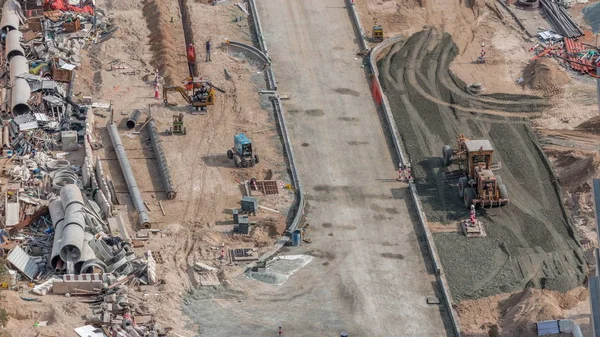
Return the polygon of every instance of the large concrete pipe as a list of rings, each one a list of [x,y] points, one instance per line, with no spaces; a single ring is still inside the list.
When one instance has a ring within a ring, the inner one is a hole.
[[[21,44],[21,40],[24,35],[18,30],[12,30],[7,33],[6,37],[5,52],[5,56],[9,63],[11,59],[15,56],[24,56],[25,54],[24,50]]]
[[[7,95],[8,90],[6,88],[2,88],[1,90],[0,88],[0,113],[3,113],[7,111],[8,96]]]
[[[60,191],[60,195],[62,202],[62,206],[66,211],[67,207],[75,203],[79,204],[82,208],[84,206],[84,202],[82,193],[78,186],[74,184],[69,184],[63,186]]]
[[[138,120],[141,115],[141,111],[139,110],[135,110],[130,116],[128,120],[126,122],[126,126],[128,129],[132,129],[135,128],[136,125]]]
[[[14,116],[17,116],[29,113],[31,109],[28,102],[30,98],[31,94],[31,90],[29,85],[27,81],[23,78],[16,78],[11,91],[11,110]]]
[[[27,60],[24,56],[16,55],[11,60],[9,64],[9,68],[10,82],[11,86],[13,86],[18,75],[29,73],[29,65]]]
[[[80,274],[82,272],[82,268],[85,263],[96,258],[95,254],[91,247],[90,248],[89,242],[94,239],[94,235],[89,232],[85,232],[84,237],[82,252],[79,260],[75,264],[75,270],[76,274]]]
[[[145,209],[142,196],[137,185],[134,174],[125,151],[121,138],[118,132],[117,126],[115,122],[110,122],[106,125],[112,142],[129,191],[131,198],[139,216],[138,222],[142,228],[150,228],[151,225],[149,217]]]
[[[58,266],[59,261],[62,262],[59,255],[60,251],[63,232],[65,215],[61,200],[55,199],[48,204],[49,211],[54,230],[54,237],[51,255],[50,264],[53,269],[63,266]]]
[[[176,195],[175,187],[173,184],[166,158],[161,142],[159,138],[158,130],[156,126],[155,122],[152,118],[148,123],[148,128],[152,145],[154,150],[158,165],[161,177],[167,196],[169,200],[175,199]]]
[[[6,0],[2,8],[2,16],[0,20],[0,29],[5,32],[12,30],[18,30],[20,22],[19,15],[20,17],[21,9],[20,4],[15,0]]]
[[[65,211],[65,216],[62,241],[60,251],[60,256],[63,261],[68,262],[75,263],[80,260],[82,253],[86,225],[83,208],[84,206],[82,193],[75,184],[64,185],[60,192],[62,204]]]

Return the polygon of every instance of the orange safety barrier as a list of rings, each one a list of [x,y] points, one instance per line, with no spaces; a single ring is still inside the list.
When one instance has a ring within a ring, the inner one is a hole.
[[[374,100],[378,106],[381,105],[382,101],[382,97],[381,90],[379,86],[379,84],[376,78],[373,75],[372,80],[372,95]]]

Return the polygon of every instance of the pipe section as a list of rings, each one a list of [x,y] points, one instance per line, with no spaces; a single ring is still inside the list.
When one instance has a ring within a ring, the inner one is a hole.
[[[15,55],[11,60],[9,64],[10,83],[13,87],[17,76],[25,73],[29,73],[29,67],[28,60],[24,56],[20,55]]]
[[[60,271],[62,268],[62,261],[59,254],[60,250],[64,226],[64,220],[65,216],[61,200],[55,199],[49,203],[48,207],[54,230],[54,237],[51,255],[50,264],[53,269]]]
[[[32,110],[28,103],[31,94],[30,90],[31,90],[27,80],[21,78],[17,78],[14,83],[11,93],[11,110],[14,116],[17,116],[29,113]]]
[[[175,199],[176,193],[171,177],[166,158],[162,145],[161,141],[159,138],[159,133],[154,120],[152,118],[148,123],[148,128],[152,145],[156,156],[160,174],[167,196],[169,200]]]
[[[94,239],[94,235],[89,232],[85,232],[84,237],[83,245],[80,259],[75,264],[75,270],[76,274],[80,274],[82,272],[84,264],[88,261],[92,260],[96,258],[95,254],[91,247],[90,248],[89,242]]]
[[[145,209],[145,206],[134,175],[119,134],[116,123],[110,122],[106,125],[112,142],[129,191],[134,205],[139,214],[138,222],[142,228],[150,228],[151,226],[149,217]]]
[[[134,111],[126,122],[126,126],[128,129],[132,129],[136,127],[138,120],[141,115],[141,111],[139,110],[134,110]]]
[[[4,125],[2,131],[2,147],[5,148],[10,148],[11,146],[10,147],[9,128],[11,128],[7,125]]]
[[[2,8],[2,15],[0,21],[0,29],[5,32],[13,30],[18,30],[20,22],[19,16],[20,18],[21,9],[20,4],[15,0],[6,0]]]
[[[5,56],[9,63],[13,56],[24,56],[25,54],[23,47],[21,45],[21,41],[23,34],[18,30],[12,30],[7,33],[6,37],[5,52]]]
[[[61,190],[62,205],[65,211],[65,218],[60,252],[60,256],[63,261],[67,262],[67,268],[79,261],[82,255],[85,233],[86,224],[84,214],[84,210],[83,197],[78,187],[73,184],[63,186]]]

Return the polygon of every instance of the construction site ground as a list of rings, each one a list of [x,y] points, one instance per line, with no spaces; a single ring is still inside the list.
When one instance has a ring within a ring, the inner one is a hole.
[[[192,288],[203,285],[227,285],[231,276],[240,274],[245,264],[229,263],[229,248],[253,248],[258,256],[270,248],[284,232],[289,208],[294,200],[294,192],[282,187],[291,183],[271,104],[259,91],[266,89],[262,65],[250,62],[241,55],[220,47],[226,39],[251,44],[250,23],[242,10],[234,5],[213,6],[197,1],[187,1],[187,8],[191,12],[199,75],[225,91],[216,93],[216,104],[209,107],[206,115],[193,115],[191,107],[174,91],[168,98],[178,104],[174,107],[163,106],[162,98],[154,99],[153,83],[156,66],[160,69],[163,85],[181,85],[188,76],[183,26],[177,1],[123,1],[99,0],[95,4],[120,27],[113,37],[102,44],[94,45],[82,55],[83,65],[78,69],[75,93],[77,97],[92,96],[94,101],[110,102],[138,185],[148,206],[153,228],[161,231],[151,236],[137,252],[151,251],[160,253],[164,262],[158,264],[158,278],[162,280],[160,286],[143,288],[133,295],[144,299],[146,308],[153,313],[161,326],[170,327],[179,335],[192,336],[198,329],[182,311],[182,300]],[[7,329],[15,337],[54,336],[70,336],[74,327],[84,325],[84,316],[90,310],[76,299],[48,295],[39,302],[26,302],[11,294],[5,298],[10,318]],[[136,239],[137,215],[131,202],[126,184],[105,126],[112,113],[107,109],[94,109],[94,140],[103,146],[100,157],[106,175],[112,178],[130,236]],[[279,195],[259,196],[261,205],[277,212],[261,210],[249,219],[257,224],[251,227],[251,235],[231,235],[233,224],[231,209],[239,208],[244,189],[240,183],[251,178],[279,181]],[[175,200],[167,200],[146,127],[138,134],[123,127],[127,118],[136,108],[144,112],[136,129],[143,125],[149,107],[159,131],[177,194]],[[239,169],[226,157],[226,151],[233,147],[233,135],[242,132],[247,133],[261,162],[252,168]],[[187,135],[167,135],[173,115],[183,111]],[[192,267],[196,261],[219,268],[218,273],[200,276]],[[205,62],[204,42],[210,37],[213,44],[212,62]],[[48,320],[49,326],[35,328],[33,323]],[[221,249],[226,251],[226,259],[220,263]],[[225,68],[232,78],[226,79]],[[127,69],[112,69],[114,65]],[[159,201],[164,209],[162,214]]]
[[[356,1],[367,36],[375,22],[383,25],[387,38],[401,34],[406,38],[383,54],[379,63],[380,79],[390,102],[400,134],[410,157],[420,195],[450,287],[465,336],[487,336],[491,326],[498,325],[502,336],[535,336],[535,321],[570,317],[580,324],[585,335],[590,334],[588,293],[583,284],[593,258],[592,249],[597,246],[590,184],[598,172],[598,110],[595,79],[567,70],[553,58],[529,63],[534,54],[529,49],[538,41],[521,31],[506,9],[496,2],[422,1],[365,1]],[[501,162],[503,168],[495,172],[507,186],[511,205],[477,212],[487,231],[487,238],[466,239],[460,231],[458,222],[469,215],[457,193],[456,184],[442,181],[441,148],[445,143],[455,147],[455,136],[464,132],[468,137],[490,139],[495,150],[495,161]],[[551,28],[539,13],[511,8],[534,35],[541,29]],[[584,4],[577,4],[568,10],[575,20],[589,33],[581,14]],[[476,96],[466,93],[466,84],[480,82],[485,88],[484,95]],[[486,64],[475,63],[480,51],[485,42]],[[550,169],[554,170],[560,187],[557,191]],[[594,40],[586,34],[584,42],[593,44]]]

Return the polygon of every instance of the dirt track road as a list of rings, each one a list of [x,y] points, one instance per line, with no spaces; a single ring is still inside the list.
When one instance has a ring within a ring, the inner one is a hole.
[[[415,233],[416,223],[406,203],[406,186],[396,181],[395,166],[359,60],[354,59],[358,48],[343,0],[309,0],[303,1],[259,0],[258,4],[267,44],[274,62],[280,91],[293,97],[285,105],[291,136],[308,202],[306,219],[311,225],[310,237],[314,243],[290,249],[284,254],[308,253],[316,257],[311,263],[297,272],[283,286],[273,286],[242,278],[236,281],[243,293],[226,292],[207,294],[200,290],[194,298],[206,309],[200,330],[209,335],[239,335],[242,331],[254,336],[275,336],[277,324],[282,323],[284,334],[298,336],[335,336],[346,330],[352,336],[445,336],[441,307],[426,305],[426,297],[434,295],[434,277],[428,273],[419,235]],[[236,325],[228,328],[219,317],[226,317]]]

